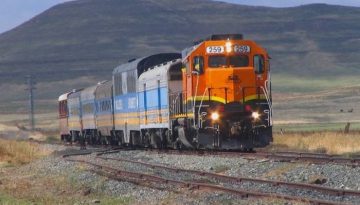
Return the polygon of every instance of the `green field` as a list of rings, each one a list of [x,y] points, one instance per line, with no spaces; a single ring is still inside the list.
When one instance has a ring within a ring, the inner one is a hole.
[[[273,131],[276,133],[280,133],[281,129],[283,130],[283,133],[292,132],[313,132],[334,131],[344,131],[345,127],[347,123],[343,122],[339,123],[315,123],[295,124],[275,124],[274,127]],[[355,123],[350,122],[350,131],[360,131],[360,122],[353,122]]]
[[[273,93],[287,93],[291,92],[300,93],[308,93],[328,90],[330,91],[336,89],[342,88],[350,86],[360,86],[359,76],[326,76],[300,77],[295,75],[291,75],[281,74],[276,73],[271,76],[272,78],[272,83]]]

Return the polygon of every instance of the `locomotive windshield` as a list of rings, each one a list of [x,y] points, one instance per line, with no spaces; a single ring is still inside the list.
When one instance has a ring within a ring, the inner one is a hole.
[[[217,55],[219,56],[210,56],[209,58],[209,62],[208,60],[209,67],[217,68],[222,67],[227,67],[227,57],[222,55]]]
[[[216,68],[233,67],[248,67],[249,65],[249,60],[248,56],[244,55],[237,55],[229,56],[219,55],[215,55],[213,56],[209,56],[208,62],[208,66],[212,68]]]
[[[248,56],[242,55],[239,55],[235,56],[230,56],[229,59],[229,63],[230,67],[248,67],[249,65],[249,61]]]

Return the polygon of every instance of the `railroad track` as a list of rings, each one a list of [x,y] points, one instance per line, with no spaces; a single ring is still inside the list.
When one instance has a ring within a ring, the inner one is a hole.
[[[180,169],[166,166],[131,160],[130,159],[105,157],[100,155],[106,154],[107,152],[99,153],[95,160],[116,161],[124,163],[129,163],[145,167],[151,169],[145,172],[136,172],[132,170],[127,170],[114,167],[112,165],[116,165],[115,163],[111,163],[111,166],[80,159],[65,158],[67,160],[75,162],[85,163],[95,168],[94,172],[98,173],[113,179],[120,180],[125,180],[138,183],[139,181],[155,183],[156,184],[161,183],[166,185],[171,184],[184,188],[199,189],[208,189],[216,191],[220,191],[238,195],[242,197],[267,198],[276,198],[290,201],[294,201],[315,204],[327,204],[331,205],[336,204],[345,204],[340,201],[333,201],[316,198],[307,198],[291,195],[286,195],[282,193],[254,191],[250,191],[239,188],[238,184],[245,183],[254,183],[263,185],[264,184],[273,187],[274,189],[279,188],[293,189],[295,192],[300,190],[307,191],[311,191],[315,193],[320,193],[324,195],[342,199],[349,197],[351,201],[360,200],[360,192],[358,191],[338,189],[309,184],[299,183],[294,183],[270,180],[226,176],[214,173],[192,170]],[[202,178],[201,183],[192,181],[184,180],[177,175],[188,175],[188,179]],[[163,171],[171,172],[174,177],[170,178],[163,178],[168,174],[162,174]],[[155,172],[155,174],[149,174],[149,172]],[[206,179],[204,183],[204,178]]]
[[[184,150],[178,151],[180,150],[145,150],[151,153],[160,154],[165,154],[188,155],[213,156],[234,157],[244,157],[250,159],[260,158],[265,159],[270,159],[275,161],[286,162],[308,162],[316,164],[323,164],[330,163],[349,166],[356,167],[360,166],[360,158],[357,157],[355,158],[342,157],[338,155],[331,155],[318,153],[298,152],[268,152],[264,151],[248,152],[219,151],[199,150]]]
[[[301,152],[287,151],[270,151],[258,150],[254,152],[225,151],[209,150],[175,150],[169,149],[163,150],[143,148],[136,148],[136,150],[141,150],[146,151],[151,153],[162,154],[192,155],[197,155],[206,156],[208,155],[213,156],[236,157],[245,157],[249,159],[256,158],[270,159],[272,160],[284,162],[308,162],[316,164],[323,164],[330,163],[349,166],[354,167],[360,167],[360,157],[358,156],[352,158],[348,157],[343,157],[339,155],[331,155],[320,153]],[[121,151],[132,150],[134,149],[119,146],[111,147],[103,145],[92,145],[87,147],[91,149],[104,149],[100,154],[104,154],[117,152]],[[66,144],[65,146],[77,147],[79,146],[75,144],[71,145]],[[39,143],[45,143],[33,140],[32,142]]]
[[[353,158],[343,157],[336,155],[332,155],[315,153],[293,152],[259,152],[255,153],[256,158],[257,157],[261,157],[280,161],[287,161],[289,162],[294,161],[309,162],[317,164],[325,164],[330,163],[344,165],[353,167],[357,167],[360,166],[360,158]]]
[[[324,164],[329,163],[343,165],[353,167],[360,167],[360,157],[358,156],[352,158],[348,157],[343,157],[339,155],[331,155],[319,153],[302,152],[284,151],[268,151],[258,150],[254,152],[225,151],[209,150],[176,150],[168,149],[164,150],[143,148],[138,148],[134,149],[125,147],[117,146],[113,147],[102,145],[90,145],[92,146],[87,146],[87,150],[97,149],[101,150],[99,154],[108,154],[121,151],[135,150],[139,150],[146,151],[150,153],[161,154],[191,155],[210,156],[237,157],[244,157],[248,159],[254,159],[259,158],[266,159],[283,162],[308,162],[316,164]],[[79,147],[78,145],[74,144],[75,145],[61,144],[69,147]],[[32,142],[37,143],[46,143],[37,141],[33,140]],[[83,151],[83,154],[87,154],[87,151]],[[82,155],[80,152],[79,155]]]
[[[126,162],[140,165],[148,167],[152,169],[156,169],[160,170],[164,169],[172,172],[179,173],[181,172],[193,174],[200,176],[210,177],[221,180],[240,183],[245,182],[259,183],[268,184],[274,186],[282,186],[290,188],[298,188],[317,191],[336,196],[355,196],[360,198],[360,191],[337,189],[316,185],[301,183],[295,183],[279,181],[271,180],[260,179],[240,177],[233,177],[214,173],[195,170],[192,170],[176,168],[144,162],[121,158],[104,157],[98,156],[97,158],[105,160],[109,160],[122,162]]]
[[[360,167],[360,157],[358,156],[352,158],[348,157],[343,157],[339,155],[331,155],[320,153],[301,152],[287,151],[270,151],[258,150],[254,152],[225,151],[209,150],[175,150],[169,149],[163,150],[143,148],[136,148],[136,150],[140,150],[158,154],[166,154],[189,155],[213,156],[236,157],[245,157],[249,159],[258,158],[269,159],[282,162],[308,162],[316,164],[323,164],[330,163],[349,166],[354,167]],[[121,151],[132,150],[134,149],[118,146],[113,147],[102,145],[90,145],[92,146],[87,146],[87,150],[98,149],[102,150],[100,154],[104,154],[117,152]],[[62,144],[65,146],[76,147],[80,147],[74,143],[74,145]],[[39,141],[33,140],[30,142],[39,143],[47,143]],[[84,155],[87,151],[84,151]]]

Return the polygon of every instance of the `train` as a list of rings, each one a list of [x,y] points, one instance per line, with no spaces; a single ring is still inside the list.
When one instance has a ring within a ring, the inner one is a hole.
[[[215,34],[185,49],[180,53],[159,53],[131,60],[114,68],[111,80],[100,82],[88,88],[76,89],[61,95],[58,99],[59,103],[60,135],[62,140],[66,142],[75,142],[82,139],[88,144],[102,144],[129,147],[146,147],[164,149],[205,149],[228,150],[248,150],[269,145],[272,141],[272,98],[271,89],[270,58],[266,50],[254,41],[244,39],[242,34]]]

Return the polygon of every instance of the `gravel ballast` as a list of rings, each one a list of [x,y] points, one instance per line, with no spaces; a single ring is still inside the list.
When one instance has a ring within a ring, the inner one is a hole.
[[[287,202],[283,200],[268,198],[258,199],[250,198],[246,199],[236,195],[211,191],[194,189],[158,183],[145,183],[130,179],[115,180],[94,172],[95,168],[81,163],[68,161],[61,156],[68,153],[76,153],[79,148],[43,144],[46,148],[55,151],[52,155],[20,167],[15,172],[19,174],[26,174],[31,173],[39,178],[51,176],[55,177],[64,176],[79,187],[78,193],[85,196],[90,193],[128,199],[124,204],[239,204],[302,204],[297,202]],[[315,183],[321,181],[319,185],[333,188],[355,190],[360,190],[360,169],[346,166],[330,164],[322,164],[278,162],[272,160],[251,158],[216,156],[205,156],[157,153],[139,150],[121,152],[103,155],[103,157],[122,158],[161,165],[176,168],[204,171],[236,177],[257,178],[290,182]],[[316,191],[295,189],[279,186],[275,188],[268,184],[262,184],[249,182],[235,183],[184,173],[175,173],[165,170],[154,169],[137,164],[96,158],[96,152],[90,155],[76,156],[67,157],[73,159],[81,159],[95,163],[134,172],[156,175],[160,177],[185,181],[211,183],[235,189],[259,191],[269,193],[275,193],[301,197],[353,204],[357,204],[359,198],[348,196],[332,196]],[[101,203],[94,199],[90,199],[86,202],[82,201],[78,203]]]

